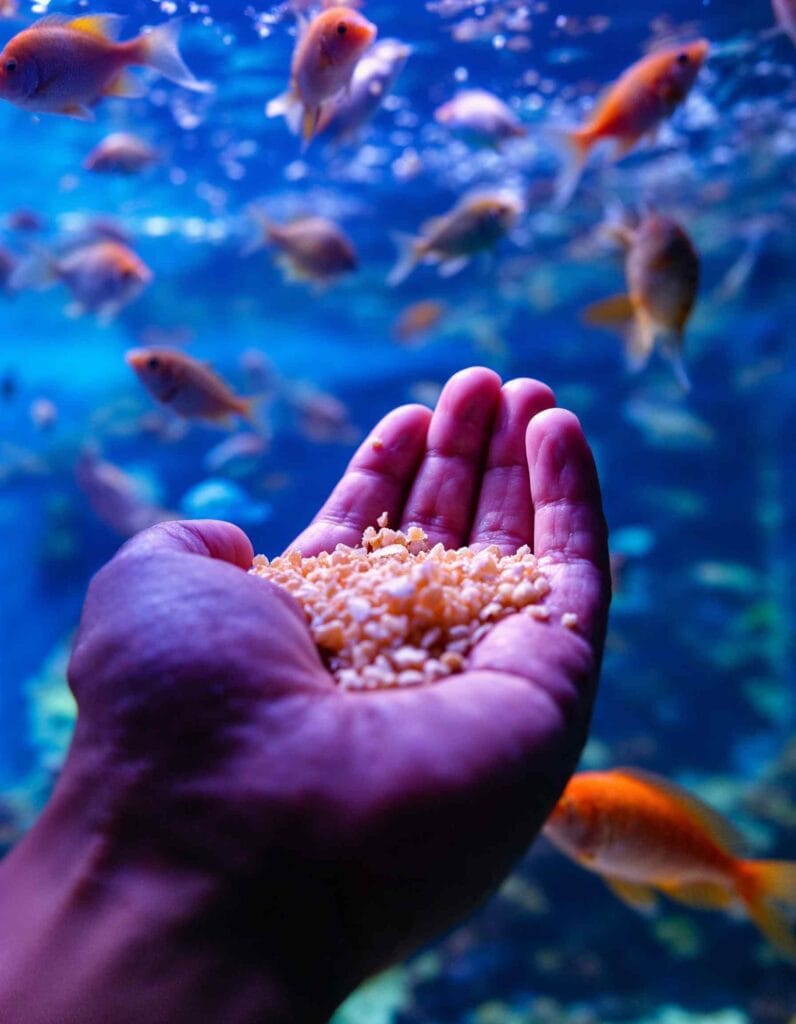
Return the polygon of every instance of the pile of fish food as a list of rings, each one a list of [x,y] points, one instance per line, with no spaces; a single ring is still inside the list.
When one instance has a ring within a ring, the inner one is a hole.
[[[500,621],[521,612],[546,621],[551,613],[541,602],[551,588],[527,545],[511,556],[502,556],[497,545],[475,552],[468,548],[450,550],[440,544],[430,547],[425,531],[414,526],[405,533],[388,528],[386,514],[378,520],[378,529],[368,527],[358,548],[338,545],[334,551],[305,559],[298,550],[271,560],[258,556],[251,572],[285,589],[301,604],[320,654],[339,685],[347,690],[369,690],[430,684],[463,670],[470,651]]]

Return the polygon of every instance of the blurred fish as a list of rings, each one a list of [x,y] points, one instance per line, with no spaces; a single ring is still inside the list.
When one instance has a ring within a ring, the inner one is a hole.
[[[117,466],[100,458],[94,450],[86,449],[81,454],[75,468],[75,475],[78,485],[88,499],[94,513],[105,525],[121,536],[127,538],[142,530],[161,522],[178,518],[176,514],[158,507],[146,499],[140,482]]]
[[[638,396],[629,400],[625,407],[625,417],[640,428],[651,443],[666,448],[709,447],[716,440],[716,432],[713,427],[681,404],[662,400],[654,400]],[[655,501],[659,505],[663,499],[659,494]]]
[[[21,262],[11,277],[10,284],[14,289],[35,288],[46,288],[58,282],[63,283],[70,291],[74,300],[69,310],[74,316],[93,312],[106,322],[117,315],[123,308],[136,299],[153,278],[153,273],[129,247],[117,241],[107,240],[86,243],[60,256],[41,249],[35,250],[29,259]]]
[[[0,17],[7,18],[14,18],[18,13],[18,0],[0,0]]]
[[[477,253],[492,249],[515,225],[524,208],[518,197],[508,192],[474,194],[464,198],[447,214],[430,220],[421,227],[420,237],[398,234],[394,236],[399,252],[399,258],[388,279],[388,285],[396,286],[409,276],[418,263],[438,264],[440,276],[453,276],[464,268]]]
[[[40,214],[30,209],[24,208],[20,208],[9,213],[5,219],[6,226],[10,231],[36,232],[41,230],[44,222]]]
[[[357,63],[347,89],[339,94],[333,103],[325,106],[317,128],[317,134],[325,133],[342,140],[350,139],[374,117],[393,88],[411,53],[410,47],[395,39],[386,39],[375,44]]]
[[[31,422],[37,430],[44,431],[52,429],[58,421],[58,411],[57,407],[51,400],[44,397],[41,397],[34,400],[29,407],[29,414]]]
[[[0,288],[4,291],[12,290],[10,286],[10,282],[18,264],[18,260],[16,256],[3,246],[0,246]]]
[[[345,404],[332,395],[324,392],[304,382],[294,382],[285,386],[285,398],[298,415],[300,432],[309,440],[318,443],[350,443],[358,439],[359,433],[351,422],[349,411]]]
[[[681,224],[669,217],[653,213],[645,216],[635,227],[619,226],[613,232],[626,250],[625,270],[628,292],[589,306],[584,313],[584,320],[591,325],[620,331],[625,341],[626,352],[631,369],[638,370],[646,365],[657,343],[665,357],[671,362],[680,385],[687,391],[690,386],[682,361],[682,352],[685,330],[695,302],[700,278],[700,260],[691,240]]]
[[[375,40],[377,32],[376,27],[360,14],[348,7],[336,6],[320,12],[310,22],[299,14],[297,39],[292,60],[289,91],[266,104],[267,117],[284,116],[292,132],[301,135],[306,146],[316,134],[323,112],[323,107],[349,86],[356,64]]]
[[[185,494],[180,503],[180,512],[192,519],[211,518],[234,522],[239,525],[258,525],[270,519],[273,513],[272,506],[266,502],[255,502],[239,485],[224,479],[208,479],[198,484]]]
[[[229,472],[233,471],[238,472],[252,470],[261,462],[269,446],[268,439],[259,434],[250,432],[236,434],[222,441],[211,449],[205,456],[203,464],[205,469],[210,473]]]
[[[131,133],[125,132],[115,132],[105,137],[87,156],[83,165],[85,169],[97,173],[137,174],[151,166],[158,160],[158,152],[145,140]]]
[[[773,9],[777,22],[782,29],[796,45],[796,0],[772,0]]]
[[[656,890],[686,905],[710,909],[729,909],[742,906],[769,941],[784,955],[796,961],[796,942],[778,905],[796,908],[796,862],[754,861],[741,858],[742,840],[723,817],[683,789],[652,774],[633,769],[618,769],[612,771],[576,773],[542,831],[562,853],[583,867],[599,874],[619,898],[637,909],[651,909],[656,904]]]
[[[395,338],[403,344],[415,343],[433,330],[440,324],[447,312],[446,304],[438,300],[424,300],[412,304],[404,309],[396,321],[393,331]]]
[[[123,42],[116,42],[124,16],[102,14],[77,16],[48,15],[13,37],[0,54],[0,97],[30,112],[62,114],[85,120],[94,120],[92,108],[104,97],[139,97],[147,91],[141,83],[127,74],[129,66],[147,66],[185,88],[205,93],[212,87],[197,80],[183,62],[178,49],[179,20],[169,21],[136,38]]]
[[[661,124],[687,97],[708,54],[709,44],[704,38],[692,43],[652,53],[633,64],[605,93],[586,125],[564,135],[571,149],[570,163],[563,171],[557,186],[557,206],[564,206],[573,195],[593,147],[604,140],[615,140],[615,159],[620,159],[632,150],[644,136],[654,136]]]
[[[438,123],[444,125],[474,144],[499,148],[501,144],[511,139],[521,138],[527,136],[527,131],[512,110],[500,99],[492,93],[479,89],[460,91],[449,101],[436,109],[434,116]]]
[[[143,385],[156,400],[184,418],[206,420],[230,426],[236,416],[253,422],[253,404],[251,400],[236,396],[226,383],[207,365],[179,351],[159,348],[129,350],[125,356],[126,362],[134,371]]]
[[[318,287],[325,287],[341,276],[357,269],[357,255],[352,242],[333,221],[320,217],[310,217],[300,218],[285,224],[275,224],[255,211],[262,224],[262,237],[246,249],[247,254],[255,251],[264,244],[269,244],[278,250],[276,261],[282,268],[288,280],[311,283]]]

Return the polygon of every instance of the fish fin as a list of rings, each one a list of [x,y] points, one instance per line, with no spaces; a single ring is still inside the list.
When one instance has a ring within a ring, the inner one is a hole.
[[[71,29],[109,41],[117,41],[121,33],[121,27],[125,20],[124,14],[101,14],[85,15],[70,19],[66,23]]]
[[[88,122],[92,122],[96,120],[94,112],[89,108],[84,105],[74,103],[61,108],[61,113],[74,119]]]
[[[270,118],[284,117],[289,129],[292,134],[297,135],[301,134],[304,115],[304,107],[296,93],[291,89],[268,102],[265,109],[266,116]]]
[[[664,357],[671,365],[680,388],[685,394],[691,390],[691,383],[682,356],[682,336],[674,332],[672,336],[668,335],[661,339],[661,351]]]
[[[565,161],[564,166],[555,184],[554,208],[559,211],[564,209],[570,202],[576,191],[595,141],[591,133],[583,128],[574,131],[559,133],[558,136],[565,145]]]
[[[304,107],[303,112],[301,128],[301,132],[303,143],[303,149],[307,148],[314,137],[317,131],[321,118],[322,107],[320,106],[314,108]]]
[[[128,98],[142,98],[147,92],[145,85],[133,75],[123,71],[105,90],[105,95],[109,97]]]
[[[613,878],[605,877],[604,882],[619,899],[634,910],[649,914],[657,908],[657,896],[653,888],[649,886],[628,882]]]
[[[796,862],[748,861],[742,865],[745,873],[753,878],[752,894],[742,894],[749,916],[766,938],[785,956],[796,962],[796,937],[785,915],[773,905],[778,903],[792,908],[796,906]]]
[[[438,268],[438,274],[441,278],[446,279],[455,276],[463,270],[470,262],[470,258],[466,256],[462,256],[451,259],[445,259],[440,262]]]
[[[630,153],[639,143],[641,136],[635,135],[617,138],[612,155],[612,159],[615,163],[620,161]]]
[[[241,249],[240,254],[241,258],[246,258],[266,248],[269,243],[269,238],[268,233],[271,227],[271,223],[268,218],[262,211],[250,210],[249,215],[252,222],[252,226],[253,230],[251,235],[245,242]]]
[[[743,856],[749,845],[740,832],[733,827],[720,813],[680,786],[651,772],[636,768],[621,768],[616,771],[622,775],[639,781],[666,794],[699,823],[724,850],[736,856]]]
[[[392,238],[398,250],[398,259],[387,279],[387,284],[391,287],[395,287],[401,284],[412,272],[416,266],[420,256],[419,241],[416,237],[406,233],[398,232],[393,232]]]
[[[209,93],[214,91],[213,85],[196,78],[184,62],[179,50],[179,34],[182,22],[178,17],[149,30],[136,41],[137,59],[140,63],[155,70],[167,79],[184,88],[201,93]]]
[[[615,331],[624,332],[633,322],[635,318],[635,311],[631,297],[626,294],[619,294],[589,305],[582,313],[582,319],[588,325]]]
[[[707,882],[659,883],[659,888],[672,899],[689,906],[704,909],[726,909],[734,903],[736,898],[735,894],[728,886]]]

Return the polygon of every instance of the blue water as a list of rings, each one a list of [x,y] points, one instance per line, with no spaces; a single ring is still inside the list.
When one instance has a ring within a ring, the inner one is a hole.
[[[183,50],[192,70],[218,87],[209,99],[153,79],[146,99],[104,101],[93,124],[28,114],[0,105],[0,216],[27,207],[43,218],[37,245],[52,246],[96,216],[115,218],[156,276],[153,284],[110,325],[64,316],[65,289],[4,296],[0,372],[13,374],[18,388],[0,407],[0,776],[7,791],[39,793],[59,755],[32,727],[42,717],[29,685],[48,675],[50,698],[62,685],[62,665],[51,661],[76,625],[87,581],[118,547],[121,538],[98,519],[74,479],[74,461],[89,439],[169,509],[209,475],[203,458],[226,434],[199,424],[169,443],[138,430],[139,419],[155,408],[123,361],[124,350],[162,332],[247,392],[243,353],[263,352],[277,378],[269,452],[237,482],[264,513],[260,524],[245,523],[257,550],[273,555],[286,547],[325,498],[362,434],[392,406],[428,394],[464,365],[487,364],[503,374],[541,377],[581,418],[598,458],[615,553],[625,557],[587,765],[635,764],[682,780],[748,828],[762,855],[796,856],[796,707],[793,647],[796,547],[796,369],[793,348],[796,194],[796,47],[772,29],[770,5],[711,2],[619,3],[465,4],[450,18],[426,4],[370,1],[365,11],[381,31],[414,47],[391,101],[358,144],[336,149],[318,139],[307,152],[262,107],[286,87],[294,18],[280,8],[211,1],[206,5],[168,4],[184,17]],[[599,885],[538,843],[509,890],[407,969],[377,997],[401,1021],[669,1020],[676,1017],[785,1024],[796,1014],[796,973],[771,957],[749,925],[670,905],[656,922],[634,916]],[[662,359],[637,376],[626,371],[619,342],[582,324],[582,307],[623,287],[621,262],[593,245],[593,231],[617,198],[630,210],[648,202],[686,222],[703,257],[703,282],[685,353],[694,389],[684,398]],[[561,162],[551,128],[577,124],[597,92],[666,32],[681,38],[706,34],[716,48],[689,101],[657,140],[617,166],[595,163],[566,212],[552,211],[549,186]],[[397,290],[384,284],[395,255],[390,233],[414,230],[473,186],[520,189],[529,206],[513,238],[448,282],[423,267]],[[302,212],[338,218],[360,250],[360,271],[324,293],[286,283],[266,252],[241,256],[251,229],[245,210],[261,201],[277,220]],[[466,81],[514,101],[530,137],[498,154],[470,149],[433,123],[432,111]],[[135,130],[162,150],[161,164],[133,179],[83,172],[84,155],[110,130]],[[307,435],[286,396],[296,380],[333,395],[347,408],[349,424],[324,442]],[[402,309],[422,297],[444,299],[452,311],[441,331],[424,347],[397,346],[391,328]],[[465,17],[483,20],[523,6],[531,10],[530,50],[512,50],[510,29],[496,29],[477,41],[457,42],[451,29]],[[129,32],[167,17],[154,3],[102,3],[127,15]],[[30,422],[29,404],[43,396],[56,404],[58,423],[43,431]],[[753,250],[749,276],[734,295],[721,293],[729,270]],[[31,238],[8,228],[3,244],[23,255]],[[33,18],[24,3],[19,21],[0,25],[3,39]],[[408,149],[417,152],[417,176],[399,173]],[[757,249],[749,242],[762,217],[769,221]],[[51,4],[49,12],[82,11],[85,4]]]

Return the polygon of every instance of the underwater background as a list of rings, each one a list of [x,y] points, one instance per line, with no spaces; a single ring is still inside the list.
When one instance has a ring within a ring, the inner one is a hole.
[[[111,482],[145,513],[227,518],[246,528],[257,550],[275,556],[301,531],[339,477],[357,441],[388,409],[410,400],[432,403],[448,375],[470,364],[488,365],[503,375],[540,377],[581,419],[598,458],[611,537],[616,589],[599,702],[583,767],[638,766],[685,784],[739,824],[760,856],[796,857],[796,685],[793,644],[796,549],[796,371],[792,344],[796,302],[796,45],[776,26],[769,0],[669,0],[631,5],[616,0],[368,1],[364,11],[380,32],[412,47],[407,64],[376,116],[352,141],[315,140],[307,149],[263,106],[287,86],[296,17],[289,3],[103,1],[99,10],[126,13],[125,36],[175,15],[184,16],[181,49],[193,72],[217,87],[213,95],[192,93],[145,73],[146,96],[102,101],[94,122],[28,114],[4,102],[0,107],[0,240],[13,262],[110,234],[125,239],[154,274],[149,286],[113,318],[73,315],[65,289],[6,288],[0,298],[0,842],[6,850],[36,817],[61,763],[75,717],[64,669],[88,580],[124,539],[96,467],[108,462]],[[540,839],[497,895],[472,919],[400,968],[371,983],[339,1012],[343,1020],[495,1024],[638,1021],[791,1024],[796,1020],[796,970],[774,954],[748,922],[666,903],[654,919],[638,915]],[[653,207],[686,225],[702,260],[702,284],[683,352],[693,389],[684,395],[666,361],[656,356],[641,373],[628,372],[619,340],[582,322],[583,307],[623,289],[622,255],[604,244],[598,227],[620,205],[631,212]],[[656,138],[619,163],[595,159],[565,210],[551,198],[562,155],[556,132],[582,122],[599,91],[657,42],[708,37],[713,50],[688,100]],[[392,236],[446,211],[473,189],[512,189],[526,207],[512,235],[450,280],[423,266],[394,289],[385,283],[396,256]],[[170,345],[211,364],[238,393],[258,396],[259,435],[229,450],[229,429],[168,418],[140,385],[123,358],[131,346]],[[358,270],[326,289],[287,280],[266,249],[248,254],[257,227],[256,208],[278,221],[312,213],[338,221],[357,247]],[[434,120],[435,109],[464,87],[489,89],[511,105],[528,132],[500,149],[474,146]],[[94,174],[83,167],[89,151],[111,131],[133,131],[157,149],[154,166],[137,175]],[[3,42],[42,13],[83,13],[86,4],[39,1],[0,21]],[[408,339],[395,326],[403,311],[421,299],[435,302],[435,326]]]

